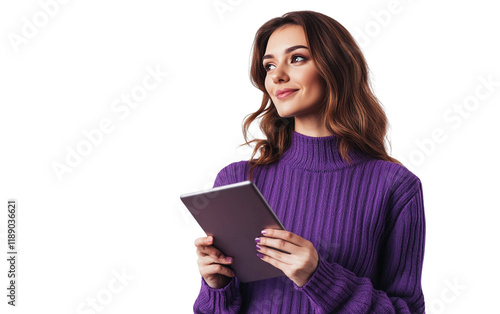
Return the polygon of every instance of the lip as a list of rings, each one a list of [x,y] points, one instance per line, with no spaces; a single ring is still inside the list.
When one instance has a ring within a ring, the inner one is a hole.
[[[297,91],[298,91],[298,89],[294,89],[287,88],[279,90],[276,92],[276,96],[278,99],[282,99],[286,97],[287,97]]]

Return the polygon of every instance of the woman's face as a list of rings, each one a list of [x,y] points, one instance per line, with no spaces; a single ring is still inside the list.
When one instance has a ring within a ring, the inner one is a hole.
[[[325,91],[325,82],[320,76],[311,57],[305,34],[301,26],[289,24],[276,29],[270,36],[263,59],[263,65],[267,72],[265,80],[265,87],[268,93],[276,107],[278,113],[282,118],[289,117],[312,118],[318,114]],[[277,92],[284,89],[291,89],[294,91],[278,95]]]

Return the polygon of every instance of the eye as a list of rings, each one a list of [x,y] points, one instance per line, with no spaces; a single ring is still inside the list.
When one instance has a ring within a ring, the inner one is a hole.
[[[301,58],[305,60],[306,58],[302,56],[298,55],[294,55],[293,57],[292,55],[292,60],[296,58]]]
[[[291,57],[292,61],[296,59],[297,58],[301,58],[304,60],[299,60],[299,62],[302,61],[306,60],[306,58],[300,55],[294,55]],[[266,72],[269,71],[268,65],[269,66],[273,64],[269,63],[268,64],[264,64],[264,68]]]
[[[269,71],[268,65],[269,66],[273,64],[267,63],[269,64],[264,64],[264,68],[266,72]]]

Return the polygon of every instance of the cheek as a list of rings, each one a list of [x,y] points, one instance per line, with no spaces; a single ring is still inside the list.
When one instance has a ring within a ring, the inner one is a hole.
[[[315,102],[321,100],[324,96],[325,92],[325,88],[326,86],[324,81],[320,75],[318,75],[320,74],[316,72],[311,74],[310,74],[307,79],[308,79],[308,96],[310,100]]]
[[[319,91],[323,91],[323,84],[324,86],[322,79],[316,71],[310,71],[312,72],[305,73],[302,78],[302,81],[305,89],[315,93]]]
[[[311,81],[314,82],[315,86],[317,86],[317,88],[322,90],[325,84],[323,79],[320,75],[318,71],[315,69],[311,74]]]
[[[264,82],[265,88],[268,94],[271,94],[270,88],[271,86],[270,82],[268,78],[269,77],[266,77]]]
[[[266,77],[264,84],[265,86],[266,91],[270,99],[273,103],[276,101],[275,96],[274,96],[272,88],[274,88],[272,80]]]

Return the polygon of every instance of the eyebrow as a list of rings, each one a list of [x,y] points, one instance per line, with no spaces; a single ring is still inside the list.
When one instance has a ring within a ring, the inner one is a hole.
[[[285,54],[287,54],[297,49],[302,48],[309,49],[305,46],[301,45],[295,45],[290,47],[285,50]],[[270,54],[266,54],[268,55],[264,55],[262,59],[263,60],[271,58],[274,58],[274,56]]]

